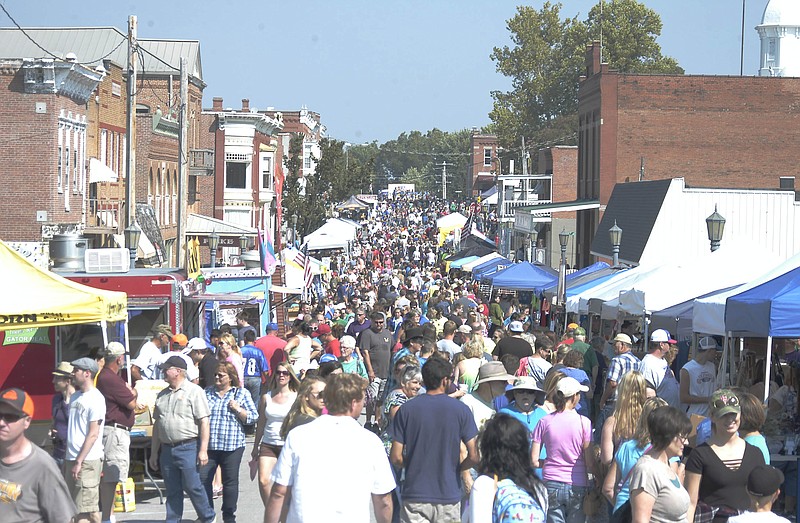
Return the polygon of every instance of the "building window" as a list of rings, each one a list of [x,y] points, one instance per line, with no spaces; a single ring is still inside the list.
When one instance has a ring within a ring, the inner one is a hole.
[[[484,148],[484,166],[487,167],[491,167],[492,159],[492,149],[490,148]]]
[[[226,188],[231,189],[247,189],[247,164],[240,162],[226,162]]]
[[[58,193],[63,193],[63,133],[64,131],[63,126],[59,126],[58,133],[58,151],[57,174],[57,189]]]
[[[304,169],[311,169],[312,165],[311,163],[312,159],[312,144],[306,144],[304,148]]]
[[[103,129],[102,128],[100,136],[100,162],[104,165],[108,165],[107,160],[107,145],[108,135],[107,130]]]
[[[261,181],[261,189],[272,189],[272,173],[271,164],[272,158],[266,155],[262,155],[260,159]]]
[[[767,53],[765,62],[767,67],[774,67],[777,62],[777,38],[769,38],[767,46]]]

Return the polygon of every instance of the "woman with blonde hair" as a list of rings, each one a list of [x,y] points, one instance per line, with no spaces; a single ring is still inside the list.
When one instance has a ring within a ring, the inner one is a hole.
[[[633,438],[641,415],[643,405],[647,397],[647,390],[646,381],[641,373],[637,371],[630,371],[623,375],[619,383],[615,408],[613,415],[607,418],[602,428],[600,452],[601,463],[605,466],[609,465],[613,459],[615,451],[623,441]]]
[[[479,370],[485,361],[482,357],[483,353],[482,343],[472,338],[462,346],[462,353],[465,358],[455,365],[454,376],[454,380],[457,385],[466,385],[468,391],[471,391]]]
[[[296,399],[300,383],[292,367],[288,362],[284,361],[277,365],[272,374],[269,384],[269,390],[261,397],[258,408],[259,415],[257,423],[253,450],[251,454],[251,461],[258,461],[258,478],[261,498],[265,506],[269,498],[272,484],[270,477],[285,442],[280,433],[285,419]]]
[[[227,333],[221,335],[219,339],[219,346],[218,357],[221,361],[231,363],[236,370],[240,383],[244,383],[243,364],[243,359],[241,350],[234,337],[232,334]]]
[[[322,378],[315,376],[308,376],[301,383],[297,393],[297,398],[287,414],[280,429],[280,435],[281,439],[285,440],[289,432],[296,427],[311,422],[322,414],[325,406],[323,394],[325,389],[326,383]]]
[[[638,460],[650,448],[650,435],[648,430],[647,419],[650,412],[659,407],[667,405],[666,401],[660,398],[654,397],[646,400],[642,408],[641,415],[638,420],[636,430],[633,438],[628,439],[621,443],[615,455],[603,484],[603,493],[614,506],[613,512],[617,512],[629,498],[629,486],[630,472]]]

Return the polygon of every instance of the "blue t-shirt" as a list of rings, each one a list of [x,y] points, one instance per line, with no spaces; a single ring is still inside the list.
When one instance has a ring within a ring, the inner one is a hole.
[[[429,395],[425,393],[402,405],[395,415],[392,428],[395,441],[404,445],[405,482],[403,492],[403,501],[442,504],[453,504],[461,501],[460,466],[460,442],[467,442],[477,436],[478,431],[471,411],[465,404],[444,394]]]
[[[617,494],[614,507],[614,511],[620,508],[629,498],[629,483],[630,479],[628,475],[639,459],[644,453],[647,448],[640,448],[636,439],[623,441],[617,451],[615,458],[621,481],[626,480]]]
[[[582,385],[589,387],[591,387],[590,379],[583,369],[567,367],[558,368],[558,370],[568,377],[572,377]],[[575,410],[580,414],[586,417],[589,417],[589,402],[586,393],[581,393],[581,398]]]
[[[257,348],[251,345],[246,345],[242,347],[243,373],[245,378],[261,377],[263,373],[268,372],[269,368],[268,363],[263,353]]]
[[[762,452],[766,464],[770,466],[770,455],[769,450],[767,446],[765,437],[760,434],[753,436],[748,436],[744,438],[745,441],[758,448]]]
[[[523,413],[517,408],[516,403],[512,403],[507,407],[503,408],[500,412],[510,415],[522,422],[528,430],[529,434],[529,443],[532,444],[532,435],[535,428],[539,421],[548,414],[541,406],[537,406],[531,413]],[[542,443],[540,453],[540,463],[547,457],[545,445]],[[534,471],[538,478],[542,480],[542,469],[537,467]]]

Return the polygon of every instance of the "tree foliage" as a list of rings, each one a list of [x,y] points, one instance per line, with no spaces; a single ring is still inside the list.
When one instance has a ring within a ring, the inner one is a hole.
[[[683,70],[673,58],[663,56],[656,40],[661,33],[662,23],[658,14],[635,0],[618,0],[594,5],[584,22],[575,17],[562,19],[562,4],[547,2],[538,10],[529,6],[518,7],[516,15],[507,22],[513,46],[495,47],[491,55],[499,72],[512,79],[512,91],[492,91],[494,103],[490,116],[493,130],[506,148],[518,144],[522,136],[531,144],[542,144],[558,138],[562,144],[576,144],[577,118],[577,94],[580,76],[585,72],[585,50],[591,40],[599,40],[602,29],[603,59],[610,68],[629,73],[659,73],[682,74]]]

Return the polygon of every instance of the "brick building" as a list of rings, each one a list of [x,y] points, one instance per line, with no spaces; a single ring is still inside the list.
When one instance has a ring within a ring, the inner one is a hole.
[[[475,198],[495,185],[495,176],[499,166],[498,159],[499,141],[496,135],[482,134],[477,128],[473,128],[470,138],[470,147],[471,155],[466,176],[466,189],[468,198]]]
[[[606,64],[601,64],[599,42],[588,47],[586,58],[586,74],[579,88],[579,134],[577,199],[586,201],[599,200],[599,208],[578,211],[576,252],[578,266],[584,266],[594,261],[590,246],[602,213],[616,184],[620,183],[681,177],[691,187],[770,189],[789,188],[796,173],[796,152],[800,143],[800,127],[796,124],[800,118],[800,78],[707,76],[703,75],[651,75],[625,74],[610,70]]]

